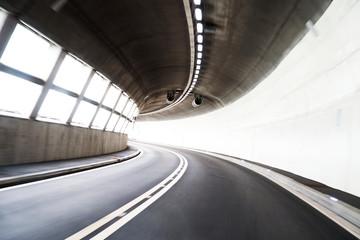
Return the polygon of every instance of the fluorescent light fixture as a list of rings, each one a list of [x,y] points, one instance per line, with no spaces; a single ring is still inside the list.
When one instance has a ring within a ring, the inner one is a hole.
[[[198,36],[197,34],[197,42],[199,43],[203,43],[203,35],[199,34]]]
[[[331,200],[336,202],[337,200],[338,202],[338,199],[334,197],[331,196],[330,198]]]
[[[197,58],[200,59],[202,58],[202,53],[197,53]]]
[[[59,12],[67,2],[67,0],[57,0],[53,2],[51,6],[51,7],[55,12]]]
[[[203,31],[203,24],[201,23],[197,23],[197,31],[198,33],[202,33]]]
[[[199,58],[196,62],[196,64],[201,64],[201,60]]]
[[[202,67],[200,65],[196,65],[196,69],[198,70]]]
[[[199,52],[202,52],[203,48],[203,45],[202,44],[198,44],[197,47]]]
[[[196,20],[201,21],[202,19],[202,12],[200,8],[196,8],[195,11],[195,16]]]
[[[194,0],[194,4],[196,5],[200,5],[201,4],[201,0]]]

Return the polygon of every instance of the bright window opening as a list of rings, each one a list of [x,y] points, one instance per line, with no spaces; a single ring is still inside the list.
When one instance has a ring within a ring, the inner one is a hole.
[[[135,111],[136,106],[134,103],[130,110],[127,116],[130,120],[132,116],[134,111]]]
[[[137,110],[137,108],[134,104],[134,106],[130,113],[129,118],[129,119],[133,120],[133,116],[134,117]]]
[[[139,114],[139,109],[137,106],[136,109],[132,117],[137,117]]]
[[[197,58],[200,59],[202,58],[202,53],[198,52],[200,53],[197,53]]]
[[[9,66],[44,80],[48,80],[47,79],[58,57],[61,49],[55,46],[32,31],[18,24],[15,29],[9,41],[2,57],[1,62]]]
[[[197,34],[197,42],[199,43],[203,43],[203,36],[199,34],[198,36]]]
[[[47,95],[44,102],[41,107],[39,112],[38,115],[37,119],[45,121],[57,122],[64,123],[67,121],[70,114],[76,102],[76,98],[70,96],[56,91],[54,90],[50,90]]]
[[[121,91],[117,88],[112,85],[109,90],[104,100],[103,105],[107,106],[111,108],[113,108],[119,96]]]
[[[115,110],[119,112],[120,113],[122,112],[124,108],[128,98],[123,94],[122,95],[117,105]]]
[[[90,73],[90,68],[82,63],[71,56],[67,55],[62,63],[54,81],[54,84],[61,87],[74,92],[78,94],[81,92]]]
[[[26,26],[21,24],[17,24],[12,34],[1,58],[0,62],[8,66],[43,80],[47,80],[61,52],[61,48],[52,43]],[[44,87],[31,82],[0,71],[0,114],[10,116],[23,117],[28,118],[33,110],[36,103]],[[54,84],[67,90],[80,94],[90,74],[91,68],[74,57],[70,55],[66,55],[54,80]],[[50,89],[42,104],[38,113],[37,119],[44,121],[60,123],[66,123],[75,105],[77,99],[62,92]],[[81,101],[75,113],[71,124],[79,126],[87,127],[90,123],[98,107],[85,101]],[[96,102],[100,102],[109,84],[109,80],[96,73],[91,81],[89,86],[84,96]],[[115,108],[119,113],[124,110],[124,114],[129,117],[139,113],[132,99],[125,107],[128,97],[124,92]],[[122,91],[115,86],[112,85],[104,99],[103,104],[108,107],[113,108]],[[100,108],[94,121],[92,127],[96,128],[103,129],[111,113],[107,110]],[[106,130],[111,131],[114,127],[120,116],[114,113],[111,117]],[[0,9],[0,32],[5,22],[8,14]],[[121,119],[118,128],[120,128],[125,120]]]
[[[200,5],[201,4],[201,0],[194,0],[194,2],[196,5]]]
[[[130,111],[131,110],[133,105],[133,101],[131,99],[126,106],[125,111],[124,109],[123,116],[124,114],[127,118]]]
[[[196,64],[200,64],[199,65],[201,64],[201,60],[199,58],[196,62]]]
[[[203,45],[202,44],[198,44],[197,47],[199,52],[202,52],[203,50]]]
[[[114,131],[116,132],[120,132],[121,129],[125,121],[125,118],[121,117],[120,120],[119,120],[117,125],[116,126]]]
[[[196,70],[198,70],[202,67],[200,65],[196,65]]]
[[[109,83],[109,81],[103,78],[98,74],[94,74],[94,76],[91,81],[85,93],[85,97],[89,98],[95,101],[100,102],[104,94]]]
[[[201,72],[199,70],[195,70],[195,74],[197,75]]]
[[[108,124],[106,127],[107,132],[108,131],[112,131],[114,128],[116,123],[119,118],[119,115],[115,114],[112,114],[112,115]]]
[[[122,129],[124,133],[128,134],[130,130],[130,125],[132,124],[128,121],[126,121],[126,122],[123,129]]]
[[[100,108],[93,123],[91,127],[97,129],[102,129],[104,128],[107,121],[111,113],[107,110]]]
[[[94,115],[97,108],[96,106],[84,101],[81,101],[72,120],[72,124],[81,126],[88,127]]]
[[[29,82],[17,77],[1,72],[0,73],[0,114],[14,116],[29,117],[33,109],[42,90],[42,86]]]

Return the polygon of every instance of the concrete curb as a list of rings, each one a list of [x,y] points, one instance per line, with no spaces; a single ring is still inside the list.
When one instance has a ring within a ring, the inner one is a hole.
[[[290,178],[266,168],[250,163],[245,160],[240,160],[234,157],[227,156],[220,154],[197,150],[192,150],[208,155],[217,157],[244,167],[266,178],[285,189],[308,204],[345,229],[360,240],[360,210],[348,204],[330,196],[319,192],[296,181]]]
[[[72,167],[62,168],[54,170],[50,170],[34,173],[21,175],[12,177],[2,178],[0,180],[0,188],[12,186],[25,183],[46,179],[50,178],[69,174],[83,171],[101,167],[122,162],[133,158],[137,156],[141,153],[141,150],[137,150],[136,152],[127,156],[122,157],[118,158],[112,158],[112,159],[94,163],[81,165]]]

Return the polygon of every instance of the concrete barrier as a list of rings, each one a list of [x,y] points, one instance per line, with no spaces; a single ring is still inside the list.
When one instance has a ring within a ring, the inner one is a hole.
[[[58,124],[35,121],[24,119],[5,117],[0,117],[0,166],[5,165],[46,161],[66,159],[93,156],[116,152],[126,149],[128,140],[127,134],[123,134],[91,129]]]

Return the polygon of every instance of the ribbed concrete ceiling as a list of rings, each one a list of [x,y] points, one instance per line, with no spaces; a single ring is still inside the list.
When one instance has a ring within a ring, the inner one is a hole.
[[[0,2],[1,6],[63,47],[102,73],[129,94],[138,104],[141,113],[147,113],[167,107],[166,96],[168,90],[176,91],[175,98],[179,97],[187,86],[190,72],[191,53],[189,28],[185,11],[190,12],[194,9],[190,0],[190,8],[184,8],[183,0],[135,0],[127,1],[109,0],[105,1],[95,0],[68,0],[57,13],[51,7],[55,0],[8,0]],[[138,120],[160,120],[181,118],[208,112],[224,106],[236,100],[251,90],[272,71],[307,31],[305,24],[309,19],[315,23],[332,1],[329,0],[203,0],[202,5],[204,20],[204,46],[202,66],[198,82],[193,92],[203,95],[203,104],[196,108],[192,107],[193,96],[189,95],[187,99],[169,110],[154,114],[139,116]]]

